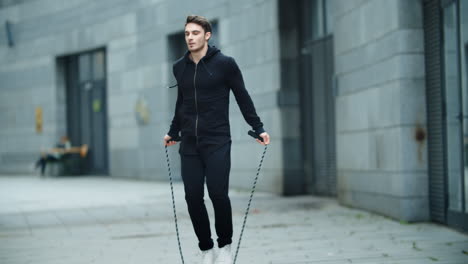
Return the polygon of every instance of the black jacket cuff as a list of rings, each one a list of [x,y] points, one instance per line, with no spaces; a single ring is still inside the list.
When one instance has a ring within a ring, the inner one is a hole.
[[[259,127],[255,129],[254,129],[257,134],[260,135],[260,134],[265,132],[264,128],[263,127]]]
[[[178,137],[179,135],[179,133],[175,133],[171,131],[170,131],[166,134],[169,136],[173,139]]]

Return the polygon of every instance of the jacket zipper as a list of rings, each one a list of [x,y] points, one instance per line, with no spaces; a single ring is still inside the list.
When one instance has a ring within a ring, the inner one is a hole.
[[[193,84],[194,82],[195,98],[196,116],[195,133],[197,145],[198,145],[198,132],[197,134],[198,126],[198,112],[197,97],[196,86],[196,82],[197,68],[198,64],[195,64],[195,70]]]

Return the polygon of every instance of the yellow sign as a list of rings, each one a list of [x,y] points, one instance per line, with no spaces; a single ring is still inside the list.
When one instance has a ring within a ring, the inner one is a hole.
[[[101,108],[101,101],[98,99],[94,99],[92,105],[93,111],[96,112],[100,112]]]
[[[138,123],[144,125],[148,124],[149,123],[150,115],[149,107],[148,106],[145,99],[143,98],[139,98],[137,101],[135,108],[136,115]]]
[[[42,107],[36,107],[35,112],[35,125],[36,131],[37,133],[41,133],[43,129],[43,126]]]

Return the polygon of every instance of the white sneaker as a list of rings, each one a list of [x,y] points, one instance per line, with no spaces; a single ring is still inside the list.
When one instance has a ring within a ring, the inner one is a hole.
[[[202,263],[205,264],[213,264],[214,258],[214,250],[213,248],[208,250],[202,251]]]
[[[227,245],[225,245],[225,246],[219,249],[219,253],[215,263],[218,264],[232,264],[232,259],[231,248],[231,244]]]

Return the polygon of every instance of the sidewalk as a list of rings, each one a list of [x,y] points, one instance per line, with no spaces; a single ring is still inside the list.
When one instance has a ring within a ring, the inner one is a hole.
[[[0,176],[0,264],[83,264],[87,263],[110,264],[172,264],[181,263],[178,249],[173,217],[169,183],[116,179],[104,177],[82,177],[42,178],[30,176]],[[331,264],[354,263],[366,264],[387,263],[414,264],[419,263],[468,264],[468,235],[446,227],[430,223],[406,224],[364,211],[342,207],[334,199],[306,196],[287,198],[264,193],[256,192],[252,204],[237,263],[262,264],[324,263]],[[182,184],[178,182],[175,186],[176,203],[182,246],[186,264],[201,263],[196,239],[187,213]],[[242,192],[231,189],[230,193],[234,220],[234,238],[233,249],[235,250],[250,192]],[[206,203],[211,219],[214,219],[211,202],[206,194]],[[212,239],[216,240],[213,220]]]

